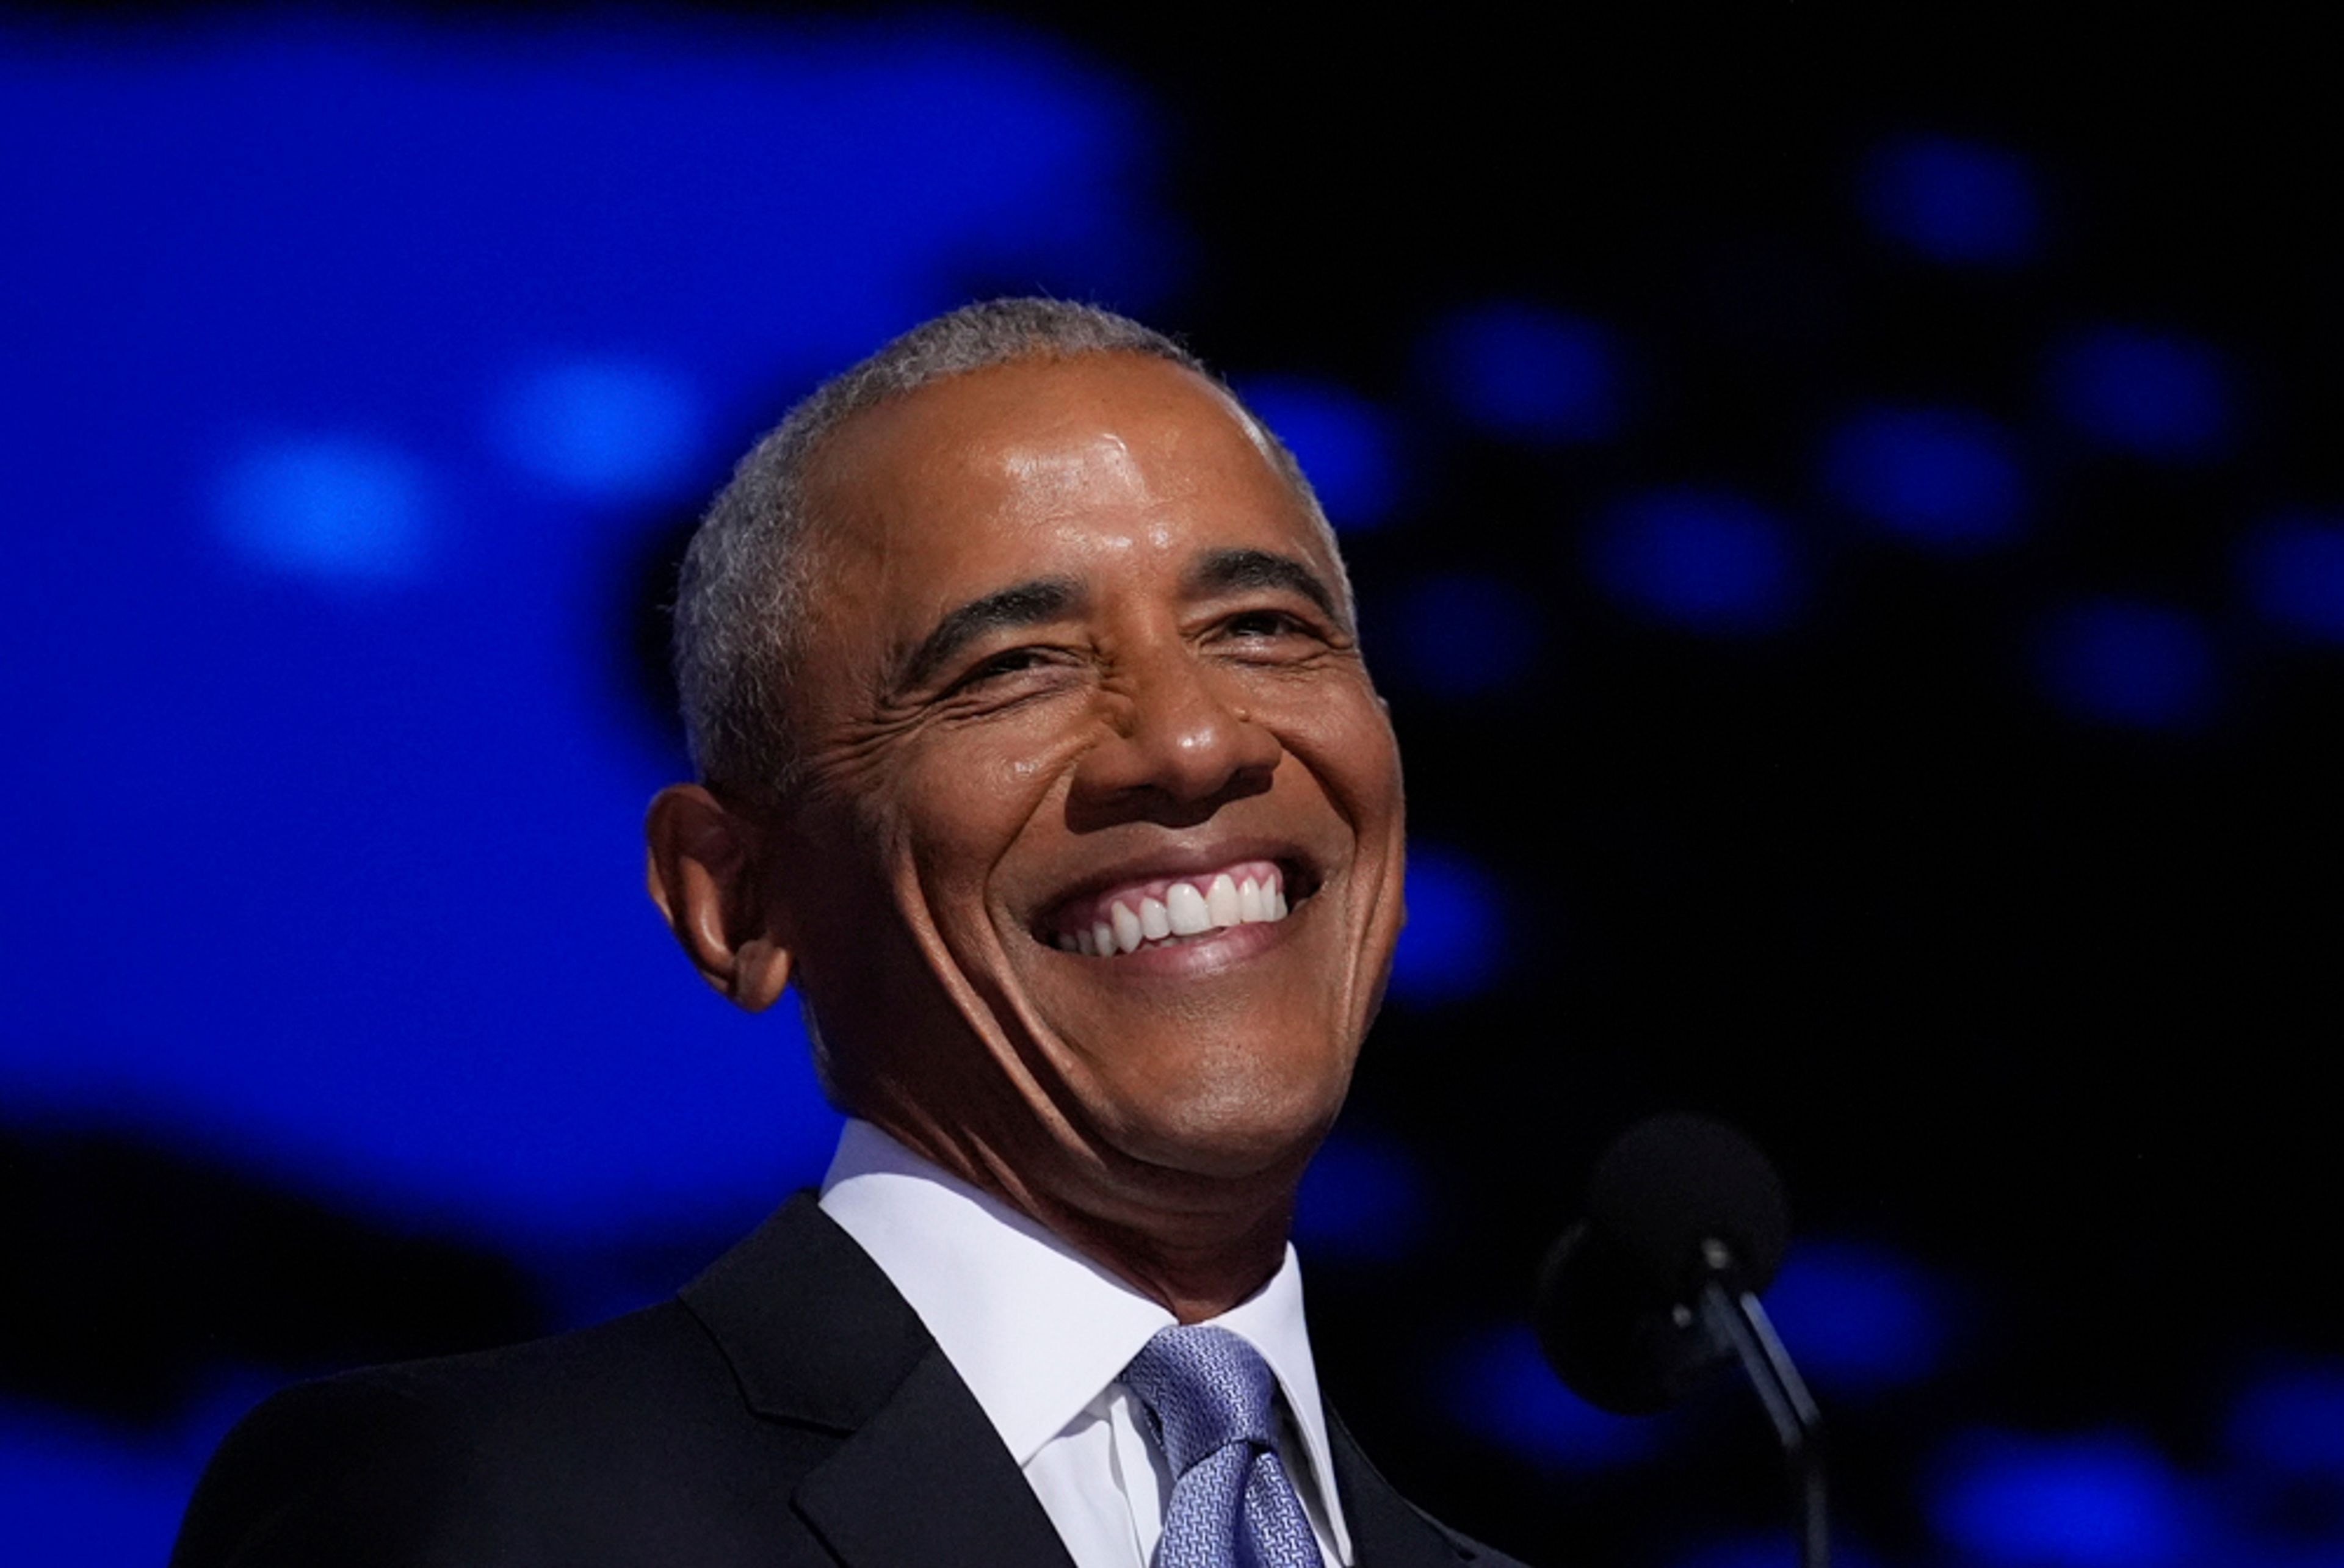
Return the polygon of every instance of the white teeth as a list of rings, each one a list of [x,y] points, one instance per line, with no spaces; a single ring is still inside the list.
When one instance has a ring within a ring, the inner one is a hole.
[[[1214,926],[1204,896],[1192,884],[1182,882],[1172,884],[1166,893],[1166,903],[1170,917],[1170,929],[1173,934],[1185,936],[1201,934]]]
[[[1210,924],[1215,926],[1231,926],[1243,923],[1238,894],[1233,879],[1224,872],[1213,879],[1206,895],[1206,903]]]
[[[1140,908],[1140,926],[1147,939],[1157,940],[1174,934],[1177,928],[1167,913],[1167,904],[1153,897],[1143,897]]]
[[[1228,871],[1213,875],[1201,891],[1197,881],[1170,882],[1160,897],[1134,893],[1114,902],[1087,928],[1057,935],[1054,939],[1059,949],[1102,957],[1136,951],[1142,946],[1177,936],[1191,936],[1245,925],[1281,921],[1289,912],[1280,876],[1273,870],[1268,875],[1238,879]]]

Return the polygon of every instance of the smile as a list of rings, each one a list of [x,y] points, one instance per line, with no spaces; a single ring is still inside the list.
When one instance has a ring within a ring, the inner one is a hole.
[[[1129,884],[1069,903],[1054,913],[1049,922],[1049,937],[1060,950],[1089,956],[1110,957],[1154,947],[1170,946],[1237,926],[1280,922],[1288,913],[1284,874],[1274,861],[1254,860],[1235,863],[1219,870],[1176,879],[1163,878]]]

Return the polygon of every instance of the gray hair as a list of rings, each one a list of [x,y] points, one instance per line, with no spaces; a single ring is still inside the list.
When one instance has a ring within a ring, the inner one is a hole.
[[[799,760],[782,703],[800,652],[807,610],[818,587],[809,537],[808,480],[816,452],[838,427],[863,411],[943,379],[1019,359],[1063,359],[1101,353],[1133,353],[1163,359],[1196,373],[1227,394],[1229,389],[1181,344],[1136,321],[1100,308],[1043,298],[1005,298],[969,305],[917,326],[806,395],[741,461],[689,542],[672,619],[674,670],[693,763],[702,779],[756,805],[776,804],[793,786]],[[1291,452],[1259,420],[1244,412],[1258,441],[1299,497],[1342,571],[1322,509]]]

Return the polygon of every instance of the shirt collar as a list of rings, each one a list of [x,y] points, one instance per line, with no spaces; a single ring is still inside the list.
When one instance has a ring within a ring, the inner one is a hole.
[[[1084,1257],[1046,1227],[921,1158],[868,1122],[848,1120],[823,1186],[821,1206],[875,1261],[920,1317],[1022,1468],[1102,1393],[1155,1333],[1176,1321],[1170,1311]],[[1316,1486],[1339,1551],[1349,1556],[1349,1539],[1336,1491],[1326,1421],[1307,1331],[1298,1261],[1290,1244],[1277,1272],[1259,1291],[1212,1321],[1242,1336],[1259,1351],[1276,1377],[1308,1454]]]

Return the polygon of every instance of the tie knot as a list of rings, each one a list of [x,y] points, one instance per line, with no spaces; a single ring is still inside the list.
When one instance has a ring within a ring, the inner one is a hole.
[[[1264,1359],[1245,1340],[1229,1330],[1207,1325],[1173,1326],[1159,1330],[1126,1368],[1121,1379],[1150,1412],[1166,1456],[1176,1477],[1228,1444],[1242,1442],[1267,1451],[1274,1447],[1272,1404],[1275,1379]]]

